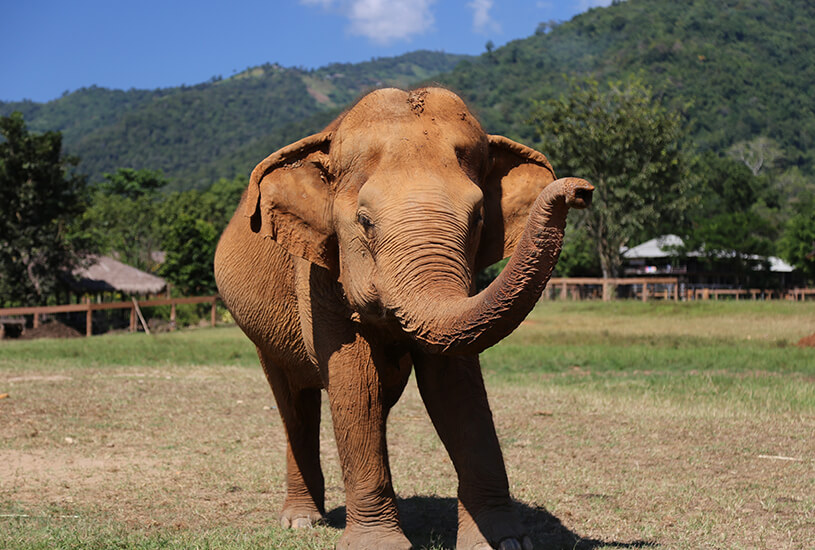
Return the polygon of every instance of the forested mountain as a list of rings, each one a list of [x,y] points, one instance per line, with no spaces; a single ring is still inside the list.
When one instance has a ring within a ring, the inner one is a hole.
[[[528,121],[534,101],[558,95],[566,88],[566,77],[593,75],[600,82],[638,73],[661,95],[664,102],[686,114],[695,146],[700,150],[724,151],[732,144],[762,136],[775,140],[783,151],[785,164],[799,166],[809,173],[813,172],[815,133],[815,4],[809,0],[630,0],[594,9],[561,24],[541,24],[535,36],[516,41],[472,61],[466,61],[438,80],[459,91],[478,110],[486,128],[530,142],[537,140],[534,127]]]
[[[486,129],[530,143],[540,141],[530,120],[535,100],[555,97],[567,90],[567,78],[592,75],[601,82],[637,73],[656,90],[664,103],[685,113],[695,150],[722,153],[736,143],[766,137],[780,149],[777,168],[798,167],[804,174],[813,174],[815,130],[815,4],[809,0],[629,0],[590,10],[565,23],[542,23],[535,35],[473,58],[424,51],[357,64],[336,64],[310,71],[267,64],[233,76],[192,86],[150,91],[119,91],[90,87],[44,104],[28,102],[0,103],[0,116],[20,109],[32,131],[61,130],[67,152],[81,157],[80,168],[98,182],[102,173],[125,167],[163,171],[175,189],[204,188],[217,179],[247,173],[257,161],[280,146],[320,128],[363,91],[383,85],[407,86],[420,82],[439,82],[461,93],[479,115]]]
[[[57,130],[62,132],[66,151],[81,158],[80,170],[90,175],[91,181],[99,181],[104,173],[123,167],[164,171],[174,189],[205,188],[219,178],[248,172],[254,164],[290,135],[295,139],[304,123],[310,128],[328,121],[345,105],[367,90],[386,85],[405,86],[438,73],[448,71],[466,56],[420,51],[393,58],[378,59],[358,64],[334,64],[312,71],[269,64],[249,69],[226,79],[216,77],[203,84],[151,91],[140,90],[120,91],[93,87],[80,90],[44,104],[27,101],[0,103],[0,117],[21,110],[30,129],[36,131]]]

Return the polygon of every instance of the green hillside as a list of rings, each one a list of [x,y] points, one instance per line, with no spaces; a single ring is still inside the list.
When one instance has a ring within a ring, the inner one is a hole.
[[[62,132],[66,151],[81,158],[80,170],[90,175],[91,181],[99,181],[103,173],[126,167],[162,170],[171,181],[170,187],[175,189],[204,188],[220,178],[247,172],[286,136],[300,137],[296,132],[321,126],[332,118],[341,108],[367,90],[384,85],[406,86],[437,73],[448,71],[466,56],[420,51],[393,58],[378,59],[358,64],[335,64],[313,71],[268,64],[250,69],[226,79],[216,79],[197,85],[151,91],[140,90],[120,91],[93,87],[83,89],[47,103],[21,102],[0,103],[0,116],[18,110],[22,112],[30,129],[35,131],[58,130]]]
[[[602,82],[637,73],[658,92],[663,101],[685,114],[695,150],[722,153],[735,143],[766,137],[778,145],[783,155],[775,163],[779,171],[797,167],[805,176],[815,173],[815,101],[815,4],[808,0],[630,0],[591,10],[561,24],[543,24],[536,34],[475,58],[423,51],[356,64],[334,64],[312,71],[267,64],[224,79],[191,86],[150,91],[139,90],[119,91],[90,87],[44,104],[28,102],[0,103],[0,116],[20,109],[32,131],[61,130],[67,152],[81,156],[80,168],[98,182],[102,174],[123,167],[162,169],[175,189],[203,188],[219,178],[247,173],[255,163],[276,148],[318,129],[365,90],[385,85],[407,86],[420,82],[439,82],[461,93],[479,115],[486,129],[534,144],[539,140],[530,118],[534,101],[554,97],[566,90],[568,77],[594,76]]]
[[[639,73],[670,105],[686,113],[691,127],[691,135],[698,149],[721,152],[734,143],[765,135],[781,144],[787,165],[796,165],[811,174],[815,160],[812,150],[815,134],[815,3],[808,0],[691,0],[680,2],[664,0],[630,0],[607,7],[593,9],[553,28],[542,26],[535,36],[513,42],[478,59],[462,63],[439,80],[458,91],[476,108],[489,131],[504,133],[529,142],[537,139],[533,126],[528,123],[533,101],[556,96],[565,89],[566,76],[594,75],[600,82]]]

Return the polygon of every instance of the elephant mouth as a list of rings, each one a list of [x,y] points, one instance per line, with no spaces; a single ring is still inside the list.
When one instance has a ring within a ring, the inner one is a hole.
[[[398,324],[398,319],[393,309],[387,307],[378,301],[373,301],[366,303],[360,307],[355,308],[360,317],[369,323],[380,324]]]

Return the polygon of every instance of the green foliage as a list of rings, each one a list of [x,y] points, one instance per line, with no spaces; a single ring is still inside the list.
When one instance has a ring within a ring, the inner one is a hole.
[[[83,210],[85,195],[85,178],[72,172],[77,160],[62,155],[62,138],[58,132],[35,134],[29,132],[20,113],[15,113],[8,117],[0,117],[0,132],[4,140],[0,143],[0,242],[0,306],[44,304],[58,292],[60,272],[71,269],[80,260],[78,255],[84,244],[82,239],[70,237],[66,229],[71,219]]]
[[[197,296],[215,293],[215,281],[212,275],[212,261],[215,256],[215,246],[218,242],[219,234],[211,223],[186,214],[181,214],[167,227],[162,242],[166,257],[159,271],[164,276],[183,294],[190,296]]]
[[[794,266],[800,269],[810,284],[815,283],[815,217],[813,213],[815,209],[815,199],[806,206],[802,207],[800,212],[789,219],[780,242],[780,246],[783,257]]]
[[[17,102],[0,103],[0,115],[18,111],[22,113],[32,131],[41,131],[56,130],[62,133],[65,147],[70,149],[72,145],[89,133],[114,123],[125,114],[138,109],[159,97],[170,93],[172,89],[164,90],[108,90],[94,85],[65,95],[58,99],[45,103],[38,103],[28,100]]]
[[[153,171],[145,169],[139,170],[135,170],[131,168],[119,168],[115,173],[111,174],[107,173],[103,174],[104,180],[96,187],[103,193],[107,195],[117,195],[126,198],[133,199],[150,194],[160,189],[166,185],[167,181],[160,171]]]
[[[680,146],[682,135],[680,115],[663,107],[654,99],[652,90],[636,78],[623,82],[609,82],[609,89],[602,89],[596,80],[588,79],[584,81],[572,81],[569,94],[536,105],[534,117],[544,146],[554,165],[570,175],[585,178],[595,185],[593,206],[577,216],[599,257],[604,277],[617,277],[622,263],[620,249],[668,219],[678,220],[687,204],[686,164]]]
[[[247,182],[246,178],[220,179],[204,191],[192,190],[182,192],[160,193],[166,182],[161,173],[147,170],[120,169],[113,174],[106,174],[106,180],[97,185],[88,209],[75,221],[72,228],[73,234],[93,244],[97,252],[116,257],[125,263],[149,272],[157,272],[171,283],[179,293],[189,295],[212,294],[215,290],[212,266],[214,251],[219,236],[232,216]],[[165,253],[163,262],[154,254],[161,251]]]
[[[702,260],[710,266],[715,262],[719,269],[726,268],[729,272],[738,274],[745,283],[755,278],[753,256],[770,256],[775,252],[773,242],[775,232],[766,212],[756,206],[775,200],[770,191],[767,176],[756,176],[745,163],[708,153],[697,158],[692,171],[697,183],[698,200],[693,203],[687,216],[690,221],[683,236],[685,252],[702,253]]]
[[[203,295],[217,292],[212,269],[215,250],[219,237],[232,215],[247,184],[246,178],[237,177],[231,180],[221,179],[204,192],[194,190],[173,193],[166,197],[158,213],[162,249],[167,255],[159,271],[175,288],[182,295]]]
[[[344,107],[367,90],[388,85],[404,87],[452,68],[463,56],[420,51],[393,58],[377,59],[357,64],[334,64],[312,71],[267,64],[249,69],[230,78],[189,86],[150,91],[140,90],[118,91],[93,87],[80,90],[44,104],[30,102],[0,103],[0,116],[19,109],[24,112],[33,128],[64,131],[66,149],[82,158],[80,167],[96,183],[119,168],[160,170],[169,179],[169,190],[205,189],[218,179],[247,174],[258,161],[283,144],[280,135],[298,139],[321,128]],[[307,133],[295,133],[293,128],[300,128]],[[328,111],[331,116],[320,116]]]
[[[161,238],[161,197],[156,190],[167,184],[160,173],[148,170],[121,169],[111,174],[105,174],[105,180],[96,186],[90,205],[73,223],[72,232],[92,243],[96,252],[116,257],[124,263],[145,271],[154,272],[159,264],[152,253],[160,250]]]
[[[454,70],[435,79],[459,92],[474,106],[486,130],[528,142],[539,139],[526,120],[535,102],[562,94],[568,86],[559,75],[592,76],[599,81],[616,80],[638,73],[666,106],[686,112],[692,123],[690,135],[699,150],[722,152],[737,142],[748,142],[760,136],[773,140],[784,153],[779,169],[797,166],[809,174],[814,169],[815,115],[811,100],[811,82],[815,81],[815,35],[810,30],[815,20],[815,4],[806,0],[730,0],[723,2],[700,0],[677,2],[662,0],[626,0],[602,9],[593,9],[561,24],[542,24],[534,36],[513,42],[475,60],[461,62]]]
[[[201,295],[212,294],[216,292],[212,266],[219,233],[210,222],[183,213],[176,217],[166,229],[162,243],[167,256],[159,271],[184,295]]]

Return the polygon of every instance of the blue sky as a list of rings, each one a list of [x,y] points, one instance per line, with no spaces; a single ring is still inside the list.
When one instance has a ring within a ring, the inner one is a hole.
[[[611,0],[233,0],[228,2],[164,0],[11,0],[3,5],[0,31],[0,101],[30,100],[45,101],[57,98],[64,92],[92,85],[121,89],[149,89],[199,83],[217,75],[227,77],[237,71],[268,62],[310,68],[337,62],[356,62],[422,49],[471,54],[482,54],[489,39],[497,46],[531,35],[541,21],[564,21],[592,7],[609,5]]]

